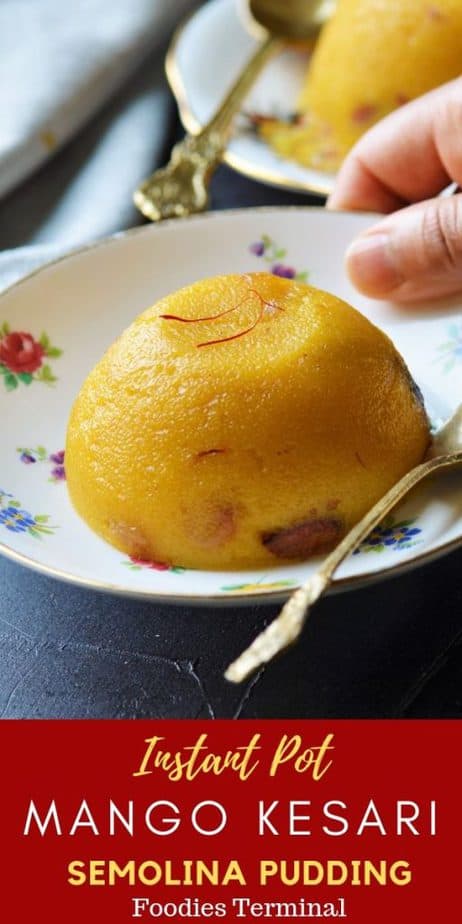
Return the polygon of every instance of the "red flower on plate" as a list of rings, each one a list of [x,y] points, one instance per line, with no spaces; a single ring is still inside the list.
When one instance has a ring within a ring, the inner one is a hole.
[[[152,570],[161,571],[166,571],[170,570],[170,565],[166,563],[156,562],[151,561],[137,558],[130,556],[130,560],[132,564],[141,568],[147,568]]]
[[[5,334],[0,340],[0,363],[13,373],[27,373],[31,374],[41,367],[45,351],[41,343],[37,342],[30,333],[23,332],[10,332]]]

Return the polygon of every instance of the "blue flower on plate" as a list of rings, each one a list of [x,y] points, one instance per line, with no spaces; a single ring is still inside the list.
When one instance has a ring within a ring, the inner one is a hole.
[[[37,525],[35,519],[28,511],[12,506],[8,506],[0,511],[0,524],[4,525],[9,531],[17,533],[28,531],[30,527],[36,527]]]
[[[393,518],[388,518],[386,521],[374,529],[369,535],[360,545],[353,554],[357,555],[361,552],[384,552],[387,548],[396,551],[400,551],[411,548],[421,540],[416,538],[424,531],[420,527],[415,526],[416,518],[399,522],[395,522]]]
[[[33,515],[28,511],[22,508],[20,502],[12,495],[0,489],[0,525],[11,532],[16,533],[25,533],[37,539],[41,539],[43,536],[53,534],[57,527],[49,524],[50,517],[46,514],[39,514]]]
[[[443,372],[448,374],[458,364],[462,362],[462,322],[454,322],[448,328],[449,339],[437,347],[439,354],[436,361],[444,363]]]

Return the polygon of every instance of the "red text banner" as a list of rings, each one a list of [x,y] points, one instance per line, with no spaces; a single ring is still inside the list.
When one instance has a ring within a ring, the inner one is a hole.
[[[316,721],[152,721],[2,721],[1,726],[1,919],[10,922],[114,922],[203,920],[262,921],[339,919],[349,924],[451,921],[460,918],[458,878],[461,817],[460,779],[461,727],[460,722]]]

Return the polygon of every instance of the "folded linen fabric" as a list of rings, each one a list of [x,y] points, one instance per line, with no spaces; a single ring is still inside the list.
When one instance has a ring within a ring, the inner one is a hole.
[[[64,3],[60,0],[6,0],[0,6],[0,197],[0,248],[32,241],[59,241],[70,246],[133,223],[136,217],[131,205],[131,191],[138,181],[159,163],[169,139],[171,107],[162,70],[167,39],[184,14],[193,6],[194,0],[82,0]],[[65,149],[43,170],[35,172],[65,144]]]

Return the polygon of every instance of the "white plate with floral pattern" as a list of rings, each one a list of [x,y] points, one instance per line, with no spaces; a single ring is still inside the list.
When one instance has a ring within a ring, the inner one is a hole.
[[[213,0],[198,9],[177,31],[168,54],[166,63],[167,75],[178,104],[182,122],[188,131],[197,132],[212,116],[232,83],[256,48],[257,40],[245,27],[237,0]],[[267,184],[299,191],[329,195],[335,182],[333,175],[303,166],[278,156],[255,131],[250,116],[254,114],[288,118],[294,113],[308,64],[308,52],[289,47],[269,62],[250,92],[235,123],[233,134],[224,155],[224,160],[240,173]],[[204,68],[204,56],[208,64]]]
[[[462,300],[406,310],[361,298],[352,289],[342,269],[343,252],[353,236],[370,223],[372,216],[330,213],[322,209],[272,208],[218,213],[139,229],[104,240],[48,265],[13,286],[0,297],[0,411],[3,431],[0,452],[0,551],[12,559],[56,577],[103,590],[186,603],[270,601],[284,597],[316,568],[317,560],[265,570],[220,573],[185,570],[160,563],[133,561],[99,539],[74,512],[67,495],[63,451],[69,409],[84,378],[112,341],[139,312],[170,291],[209,275],[261,270],[305,279],[352,302],[391,336],[424,393],[430,414],[436,424],[453,411],[462,396]],[[337,571],[336,589],[350,588],[423,562],[454,547],[462,538],[462,481],[457,471],[423,486]]]

